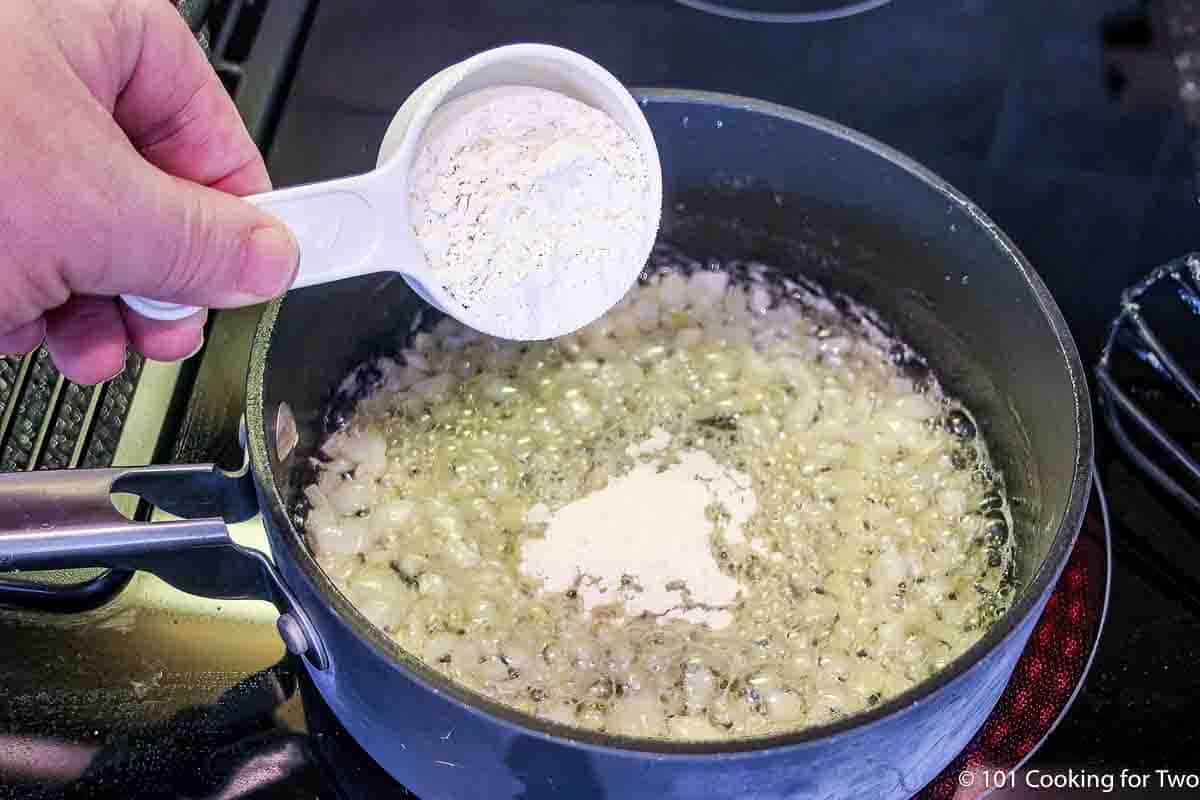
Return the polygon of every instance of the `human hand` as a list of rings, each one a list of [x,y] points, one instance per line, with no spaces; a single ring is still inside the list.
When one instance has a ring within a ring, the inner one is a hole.
[[[0,354],[28,353],[44,341],[58,368],[71,380],[89,384],[112,378],[122,369],[126,345],[156,360],[181,360],[202,344],[204,312],[171,323],[144,319],[115,298],[124,292],[179,303],[221,308],[253,304],[277,296],[290,286],[299,262],[295,241],[283,224],[236,196],[268,191],[270,184],[263,161],[223,87],[184,22],[168,0],[3,0],[0,4],[0,30],[6,33],[0,53],[0,326]]]

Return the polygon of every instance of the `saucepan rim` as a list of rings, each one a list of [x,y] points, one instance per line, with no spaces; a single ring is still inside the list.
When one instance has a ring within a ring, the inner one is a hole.
[[[1002,645],[1039,606],[1057,580],[1080,530],[1090,489],[1093,434],[1090,400],[1081,359],[1063,316],[1039,276],[1009,238],[971,201],[940,177],[903,154],[863,134],[816,115],[764,101],[721,93],[666,89],[632,89],[642,103],[694,105],[749,112],[804,125],[867,150],[934,189],[983,228],[1021,274],[1055,336],[1073,387],[1075,442],[1074,464],[1069,496],[1048,552],[1013,606],[983,637],[941,671],[881,705],[832,723],[770,736],[707,742],[685,742],[619,736],[583,731],[535,717],[500,704],[447,678],[419,661],[366,619],[324,573],[309,550],[282,497],[270,466],[263,390],[275,322],[285,300],[276,300],[265,309],[255,335],[247,381],[246,428],[251,465],[260,490],[276,557],[291,558],[319,596],[329,604],[342,622],[368,643],[377,654],[427,690],[442,695],[486,721],[553,742],[625,755],[664,758],[741,758],[829,741],[853,731],[859,731],[913,708],[963,678],[965,674]]]

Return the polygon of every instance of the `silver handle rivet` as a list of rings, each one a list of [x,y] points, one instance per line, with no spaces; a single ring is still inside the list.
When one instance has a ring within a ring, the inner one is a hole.
[[[309,643],[300,624],[291,614],[283,613],[278,617],[276,625],[279,634],[288,652],[297,656],[303,655],[309,648]]]

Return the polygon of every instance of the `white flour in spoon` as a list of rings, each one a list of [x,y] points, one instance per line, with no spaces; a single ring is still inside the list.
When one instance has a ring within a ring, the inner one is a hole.
[[[507,86],[473,92],[440,108],[422,137],[411,174],[410,197],[413,227],[433,273],[456,300],[468,308],[508,310],[513,299],[506,295],[516,289],[530,301],[521,304],[531,326],[541,296],[563,297],[561,282],[573,292],[597,291],[608,273],[629,273],[622,267],[639,258],[645,227],[650,181],[646,161],[631,136],[607,114],[561,94],[533,87]],[[504,315],[504,325],[516,338],[521,332],[521,316]]]
[[[749,477],[719,464],[706,452],[690,450],[681,452],[678,463],[666,466],[654,462],[640,463],[627,474],[610,480],[606,487],[569,504],[550,516],[544,507],[536,508],[531,522],[549,522],[544,538],[527,541],[522,550],[521,571],[543,580],[544,591],[578,591],[585,613],[600,605],[620,604],[628,616],[651,614],[661,621],[675,617],[721,629],[733,620],[728,608],[736,601],[740,583],[720,570],[710,542],[715,529],[726,541],[742,540],[741,526],[755,512],[756,502]],[[636,449],[638,455],[655,452],[665,446],[658,434]]]

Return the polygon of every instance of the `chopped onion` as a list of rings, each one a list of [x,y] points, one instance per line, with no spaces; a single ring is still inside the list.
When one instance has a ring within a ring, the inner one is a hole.
[[[366,617],[439,672],[504,704],[563,724],[629,736],[700,740],[758,736],[791,731],[855,714],[903,691],[967,649],[1012,600],[1002,578],[1012,554],[1012,541],[978,546],[986,496],[1004,489],[991,470],[983,441],[955,439],[938,420],[957,408],[934,384],[917,387],[890,361],[892,342],[827,301],[752,264],[747,282],[673,255],[693,271],[656,273],[601,319],[556,343],[514,343],[488,339],[446,318],[416,337],[397,359],[380,363],[381,387],[361,404],[350,426],[324,442],[314,484],[306,488],[308,539],[326,572]],[[713,531],[712,556],[742,587],[731,625],[717,630],[695,621],[624,616],[620,600],[588,616],[573,593],[547,592],[518,568],[523,544],[543,535],[559,508],[599,489],[645,458],[676,460],[685,446],[704,450],[719,463],[750,476],[756,511],[735,535]],[[633,457],[656,430],[669,435],[664,449]]]

